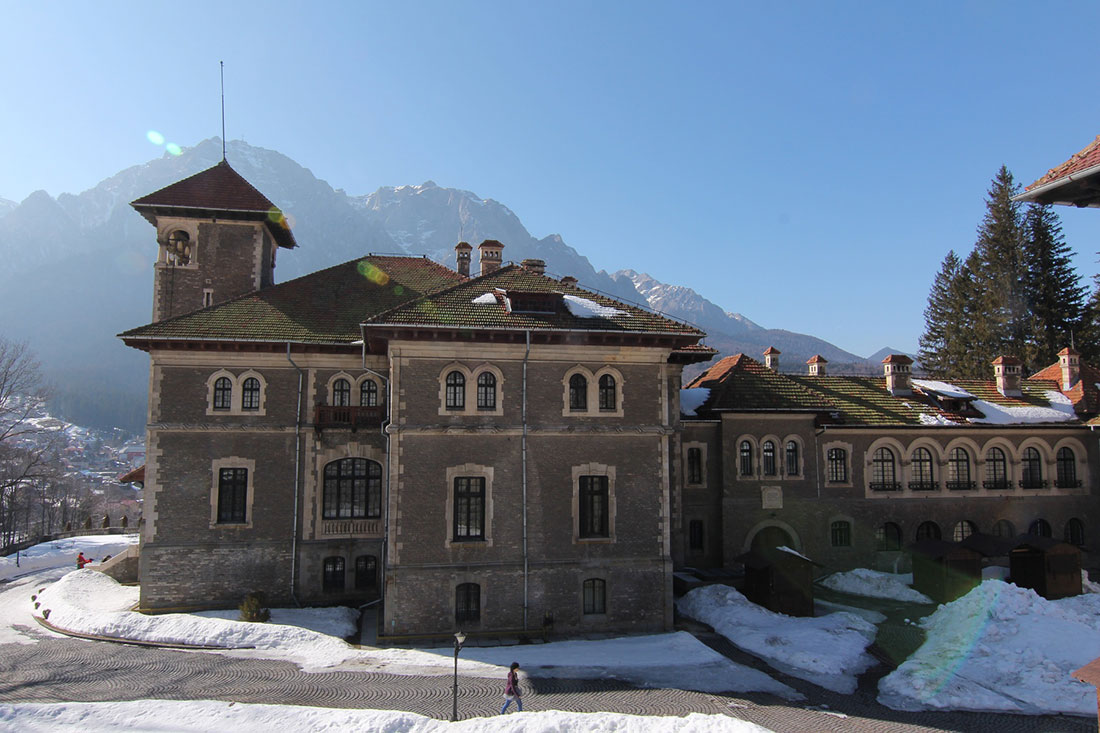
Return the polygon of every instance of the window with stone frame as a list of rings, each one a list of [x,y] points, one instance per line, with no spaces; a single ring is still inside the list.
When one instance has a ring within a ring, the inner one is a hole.
[[[1062,447],[1057,451],[1056,458],[1056,484],[1057,488],[1076,488],[1081,486],[1081,481],[1077,478],[1076,465],[1076,458],[1072,449],[1068,447]]]
[[[874,451],[872,458],[872,474],[870,488],[874,491],[892,491],[899,490],[901,486],[896,477],[896,459],[892,449],[881,447]]]
[[[460,624],[467,623],[475,623],[480,621],[480,586],[475,583],[463,583],[456,586],[455,607],[455,621]]]
[[[742,477],[750,477],[754,475],[753,466],[753,447],[749,440],[744,440],[740,442],[739,451],[739,472]]]
[[[847,449],[841,448],[830,448],[827,452],[827,463],[828,467],[827,480],[830,483],[848,483]]]
[[[495,410],[497,405],[497,381],[496,376],[491,372],[485,371],[477,375],[477,410]]]
[[[454,504],[452,540],[456,542],[481,541],[485,540],[486,478],[482,477],[459,476],[454,478]]]
[[[1042,462],[1040,453],[1035,447],[1028,447],[1024,449],[1021,459],[1021,467],[1022,471],[1020,487],[1024,489],[1036,489],[1045,488],[1046,484],[1042,477]]]
[[[880,551],[900,551],[902,542],[902,535],[900,526],[892,522],[887,522],[876,529],[876,548]]]
[[[764,476],[774,476],[777,474],[776,453],[775,443],[770,440],[765,440],[762,446],[762,472]]]
[[[1008,478],[1006,454],[1000,447],[990,447],[986,454],[985,467],[985,478],[983,485],[985,489],[1002,490],[1010,488],[1011,484]]]
[[[696,485],[703,483],[703,471],[702,450],[698,447],[691,447],[687,449],[688,477],[688,483]]]
[[[248,377],[242,382],[241,399],[241,407],[242,411],[258,411],[260,407],[261,389],[260,381],[254,377]]]
[[[932,453],[927,448],[919,447],[914,450],[911,463],[911,479],[909,483],[909,489],[916,491],[934,491],[937,487],[934,476]]]
[[[448,373],[445,379],[445,407],[449,410],[461,410],[465,409],[465,375],[456,370]]]
[[[213,410],[222,410],[229,411],[232,407],[232,398],[233,384],[231,379],[227,377],[219,377],[215,382],[213,392]]]
[[[800,472],[799,447],[796,441],[787,441],[785,449],[786,473],[787,476],[798,476]]]
[[[605,374],[598,379],[598,406],[600,411],[613,411],[617,409],[617,387],[615,378],[611,375]]]
[[[380,464],[371,460],[360,458],[343,458],[326,464],[323,471],[322,514],[324,519],[340,519],[381,518],[381,510],[382,469]]]
[[[851,523],[845,520],[839,520],[831,522],[830,529],[831,546],[836,547],[850,547],[852,543],[851,540]]]
[[[590,578],[583,582],[583,615],[606,614],[606,584],[605,580],[597,578]]]
[[[607,476],[597,475],[584,475],[579,477],[579,538],[609,538],[609,481]]]
[[[247,520],[247,502],[248,472],[246,468],[224,467],[219,470],[217,509],[217,524],[244,524]]]
[[[569,409],[572,411],[587,411],[587,380],[582,374],[573,374],[569,379]]]
[[[331,398],[333,406],[345,407],[350,406],[350,401],[351,389],[349,381],[343,378],[339,378],[332,383],[332,393]]]
[[[969,490],[976,487],[971,477],[971,467],[970,456],[967,450],[957,446],[950,451],[948,461],[948,469],[947,486],[948,490]]]
[[[359,405],[363,407],[376,407],[379,403],[379,391],[377,383],[370,379],[366,379],[360,383]]]
[[[358,590],[369,590],[377,587],[377,558],[373,555],[362,555],[355,558],[355,588]]]
[[[345,559],[340,556],[330,556],[323,559],[323,567],[322,588],[323,592],[329,593],[342,592],[345,588]]]

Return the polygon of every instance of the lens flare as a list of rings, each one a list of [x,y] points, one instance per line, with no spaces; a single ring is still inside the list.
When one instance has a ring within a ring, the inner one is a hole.
[[[174,156],[178,156],[182,154],[182,148],[178,145],[174,143],[167,143],[165,147],[168,153]]]
[[[403,286],[399,285],[395,285],[394,289],[394,293],[397,295],[401,295],[405,292]]]
[[[149,130],[146,136],[149,141],[153,144],[158,146],[164,144],[165,140],[164,136],[158,132],[153,130]]]
[[[358,272],[365,278],[378,285],[386,285],[390,278],[386,273],[366,260],[362,260],[357,265]]]

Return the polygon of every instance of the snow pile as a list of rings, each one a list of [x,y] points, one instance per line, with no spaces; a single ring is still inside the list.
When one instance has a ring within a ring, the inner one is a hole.
[[[775,613],[754,604],[733,588],[721,585],[712,585],[690,591],[677,602],[678,609],[686,615],[708,624],[738,647],[762,659],[778,670],[837,692],[850,693],[855,690],[858,675],[873,665],[874,661],[865,651],[877,634],[875,625],[851,613],[841,612],[814,618],[797,618]]]
[[[683,717],[640,716],[610,713],[571,713],[556,711],[531,712],[464,720],[452,723],[408,712],[322,708],[291,705],[265,705],[212,701],[141,700],[121,703],[0,704],[0,730],[15,733],[69,731],[76,733],[127,730],[196,732],[230,730],[240,733],[267,733],[272,730],[311,731],[384,731],[388,733],[432,733],[447,731],[458,733],[584,733],[592,730],[607,733],[769,733],[768,729],[723,715],[690,714]]]
[[[0,558],[0,581],[32,571],[63,567],[75,567],[77,555],[82,552],[88,557],[100,560],[107,555],[116,556],[138,541],[137,533],[126,535],[102,535],[80,536],[41,543],[18,553],[18,566],[16,555]]]
[[[710,388],[686,388],[680,390],[681,413],[685,415],[695,416],[698,409],[709,397],[710,393]]]
[[[925,425],[930,425],[957,426],[962,424],[953,421],[939,414],[920,413],[919,418],[920,424]]]
[[[562,297],[567,308],[573,316],[580,318],[611,318],[625,313],[623,311],[613,307],[600,305],[594,301],[576,296],[567,294]]]
[[[916,379],[912,379],[911,383],[916,386],[920,387],[923,391],[931,391],[950,398],[963,399],[972,399],[975,397],[965,390],[949,383],[934,380]]]
[[[982,418],[969,418],[970,422],[989,424],[1009,424],[1062,422],[1076,419],[1076,414],[1071,401],[1060,392],[1051,390],[1044,393],[1051,406],[1024,406],[1016,407],[997,405],[981,400],[971,402],[986,417]]]
[[[900,710],[959,710],[1008,712],[1030,714],[1058,713],[1091,716],[1096,714],[1096,690],[1091,686],[1072,679],[1071,673],[1100,655],[1100,595],[1089,594],[1048,602],[1033,591],[997,580],[985,580],[968,594],[940,608],[921,622],[927,634],[926,642],[895,671],[880,681],[878,702]]]
[[[357,633],[359,612],[349,607],[339,606],[335,607],[311,608],[270,608],[270,624],[294,626],[330,636],[345,638]],[[214,618],[238,622],[240,614],[239,609],[225,609],[198,612],[193,615],[203,618]]]
[[[858,568],[851,571],[835,573],[819,581],[824,586],[833,590],[859,596],[888,599],[914,603],[928,604],[935,603],[932,599],[910,587],[913,579],[912,574],[897,574],[882,572],[862,568]]]
[[[498,300],[496,296],[493,292],[487,292],[471,300],[471,303],[476,304],[487,304],[494,305],[498,303]]]

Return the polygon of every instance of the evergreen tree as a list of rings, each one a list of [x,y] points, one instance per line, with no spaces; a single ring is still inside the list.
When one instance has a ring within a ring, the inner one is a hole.
[[[1050,206],[1031,205],[1024,216],[1025,256],[1025,288],[1030,319],[1027,351],[1020,355],[1032,372],[1056,361],[1057,352],[1070,344],[1076,330],[1080,328],[1087,288],[1082,286],[1071,261],[1071,251],[1064,241],[1059,218]]]
[[[930,376],[943,379],[959,376],[965,356],[960,350],[965,348],[966,339],[962,336],[968,325],[969,317],[965,300],[969,274],[953,250],[948,252],[934,280],[924,313],[926,328],[920,339],[919,357],[921,364]]]
[[[1075,346],[1082,356],[1083,360],[1093,364],[1100,364],[1100,274],[1094,277],[1094,289],[1083,310],[1075,336]]]

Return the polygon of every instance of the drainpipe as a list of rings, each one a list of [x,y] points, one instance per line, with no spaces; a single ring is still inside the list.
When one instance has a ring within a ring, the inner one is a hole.
[[[361,364],[362,370],[383,380],[386,392],[385,413],[381,422],[380,431],[385,440],[386,467],[385,472],[385,495],[384,500],[382,560],[383,575],[378,602],[384,607],[384,602],[387,586],[385,575],[387,567],[388,554],[389,511],[391,482],[390,478],[391,456],[390,444],[391,437],[388,429],[390,425],[390,414],[393,396],[391,380],[386,376],[366,367],[366,359],[367,347],[365,335],[361,326]]]
[[[287,341],[286,348],[286,358],[298,373],[298,391],[295,430],[294,489],[294,501],[292,543],[291,571],[290,586],[291,596],[297,606],[301,605],[297,598],[296,591],[297,556],[297,545],[301,466],[300,462],[301,448],[301,417],[303,386],[303,370],[291,359],[291,344]]]
[[[523,572],[524,583],[523,594],[523,630],[527,631],[529,624],[529,573],[527,507],[527,434],[528,430],[527,415],[527,377],[530,348],[530,330],[525,332],[525,352],[523,364],[522,383],[522,434],[521,445],[522,467],[522,538],[524,567]]]
[[[816,482],[817,498],[821,499],[822,483],[822,476],[820,470],[820,455],[819,436],[823,435],[827,429],[827,426],[822,426],[821,431],[814,431],[815,445],[814,453],[815,457],[815,471],[817,478]]]

